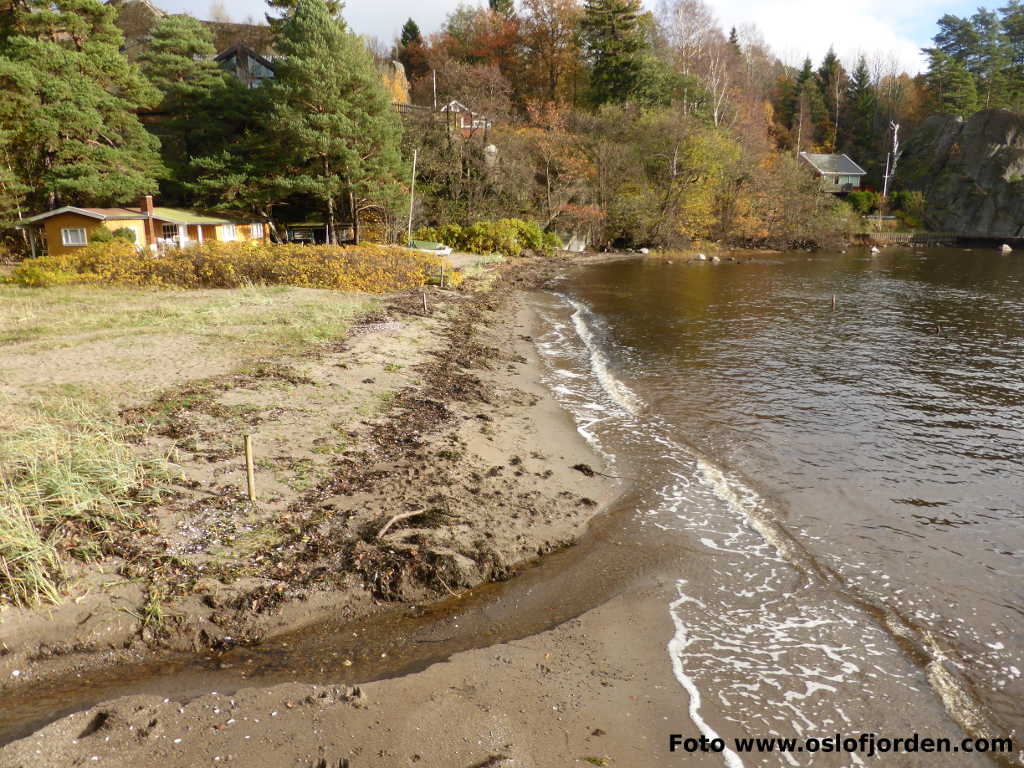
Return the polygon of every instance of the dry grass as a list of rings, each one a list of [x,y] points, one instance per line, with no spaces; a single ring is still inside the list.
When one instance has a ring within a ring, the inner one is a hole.
[[[166,463],[158,457],[140,457],[129,443],[130,433],[117,411],[139,392],[126,382],[142,376],[154,386],[170,387],[204,375],[203,361],[230,361],[241,366],[257,358],[293,354],[344,335],[356,314],[376,308],[378,300],[365,295],[289,287],[259,287],[228,290],[171,291],[73,286],[31,289],[0,284],[0,436],[0,603],[33,604],[43,601],[58,602],[66,585],[69,560],[89,561],[107,554],[115,537],[145,524],[145,505],[167,480]],[[197,348],[198,353],[189,353],[189,367],[154,364],[141,372],[131,352],[141,347],[167,347],[168,352]],[[94,341],[124,352],[97,361],[89,356]],[[55,385],[53,372],[69,370],[75,375]],[[93,380],[100,371],[106,376],[104,385]]]
[[[367,295],[282,286],[181,291],[69,286],[33,289],[0,284],[0,302],[5,310],[0,316],[0,360],[4,345],[27,342],[51,347],[97,339],[170,333],[196,336],[214,345],[225,344],[259,348],[268,353],[283,352],[341,336],[347,329],[353,316],[376,306],[376,299]]]
[[[142,506],[158,494],[161,483],[168,475],[163,461],[142,459],[134,455],[126,441],[126,429],[117,425],[111,413],[76,401],[60,398],[17,408],[0,402],[0,598],[9,602],[32,605],[40,600],[58,601],[65,579],[64,557],[87,561],[100,558],[115,536],[143,524]]]

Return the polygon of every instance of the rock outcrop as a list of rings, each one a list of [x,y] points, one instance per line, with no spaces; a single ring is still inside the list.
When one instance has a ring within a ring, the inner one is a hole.
[[[932,229],[968,235],[1024,237],[1024,114],[1000,110],[986,110],[976,114],[965,122],[955,116],[933,116],[923,122],[908,140],[897,177],[904,187],[922,191],[928,203],[927,222]]]

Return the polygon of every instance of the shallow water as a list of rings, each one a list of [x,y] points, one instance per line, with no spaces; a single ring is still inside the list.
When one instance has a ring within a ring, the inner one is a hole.
[[[668,583],[664,609],[675,629],[659,668],[668,684],[678,680],[680,717],[688,711],[694,730],[725,736],[809,735],[870,731],[891,736],[1013,733],[1020,744],[1024,696],[1019,670],[1024,668],[1024,508],[1022,491],[1024,260],[979,252],[929,250],[924,253],[889,251],[875,260],[862,253],[789,256],[748,264],[667,264],[655,261],[614,262],[573,269],[536,303],[542,321],[535,335],[550,385],[585,434],[628,482],[626,493],[577,546],[549,557],[512,580],[430,609],[385,615],[354,631],[343,619],[329,619],[256,648],[240,648],[219,656],[157,658],[39,686],[0,705],[0,744],[63,714],[115,696],[141,692],[180,697],[284,681],[357,682],[404,674],[457,652],[525,636],[557,625],[638,584]],[[724,765],[785,765],[793,762],[771,754],[724,757]],[[820,754],[800,765],[858,765],[857,755],[832,762]],[[961,756],[900,765],[975,765]]]
[[[540,343],[551,365],[551,383],[590,437],[609,455],[637,468],[645,495],[636,515],[644,524],[688,537],[708,566],[699,579],[678,578],[678,598],[667,607],[678,629],[669,649],[676,677],[691,696],[712,697],[719,722],[695,713],[709,732],[732,723],[749,732],[815,734],[835,728],[867,730],[887,704],[902,704],[909,722],[928,696],[973,733],[1020,735],[1024,727],[1024,346],[1024,259],[987,252],[931,249],[921,252],[891,250],[874,259],[863,251],[770,259],[744,264],[671,264],[656,260],[610,262],[572,271],[546,308],[549,331]]]

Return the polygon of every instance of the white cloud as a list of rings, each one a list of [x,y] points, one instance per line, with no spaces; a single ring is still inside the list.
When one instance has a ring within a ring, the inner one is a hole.
[[[831,44],[843,62],[853,62],[861,52],[871,59],[875,54],[894,59],[902,69],[914,74],[925,68],[920,48],[924,41],[917,41],[898,30],[912,27],[920,28],[922,19],[928,19],[928,28],[944,12],[942,0],[923,0],[887,4],[881,0],[856,1],[782,0],[706,0],[716,13],[724,29],[753,23],[760,30],[769,46],[787,63],[799,65],[807,55],[818,65]]]

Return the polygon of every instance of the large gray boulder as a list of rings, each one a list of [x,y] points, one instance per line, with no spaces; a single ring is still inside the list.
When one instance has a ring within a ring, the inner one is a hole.
[[[907,142],[898,175],[904,187],[923,191],[928,204],[926,222],[932,229],[970,235],[1024,237],[1024,114],[994,109],[979,112],[965,122],[954,116],[932,116],[923,121]]]

